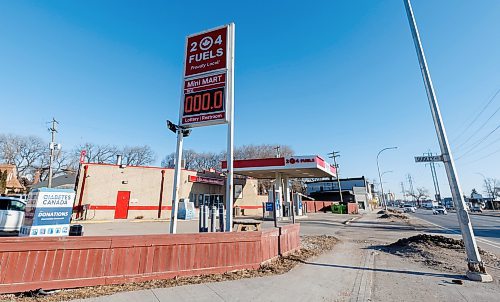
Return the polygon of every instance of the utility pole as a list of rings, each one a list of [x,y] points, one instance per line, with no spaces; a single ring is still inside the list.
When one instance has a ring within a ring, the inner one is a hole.
[[[55,133],[57,133],[57,125],[60,123],[53,118],[51,122],[52,124],[50,128],[48,129],[51,133],[51,142],[49,145],[50,153],[49,162],[48,183],[48,188],[52,188],[52,176],[53,172],[52,165],[54,155],[54,151],[57,145],[58,149],[59,147],[55,142]]]
[[[278,147],[277,145],[274,149],[276,150],[276,158],[277,158],[281,157],[280,148],[279,144]]]
[[[434,185],[436,201],[439,203],[437,204],[441,204],[441,198],[438,180],[437,178],[437,174],[435,168],[435,164],[432,160],[429,164],[433,181],[433,185]],[[422,154],[425,156],[433,156],[432,152],[429,151],[427,154]]]
[[[339,166],[337,163],[336,158],[341,156],[340,155],[339,152],[333,151],[327,155],[329,155],[329,158],[332,158],[334,162],[334,166],[336,169],[336,176],[339,189],[340,201],[341,204],[345,203],[343,201],[343,200],[341,184],[340,180],[339,171]]]
[[[401,194],[402,192],[404,202],[406,203],[406,191],[404,186],[404,182],[399,183],[401,184]]]
[[[405,7],[421,71],[438,140],[454,203],[457,210],[457,216],[467,256],[468,268],[467,277],[473,281],[489,282],[493,281],[491,276],[487,274],[479,253],[474,233],[468,212],[465,210],[466,206],[462,191],[456,170],[453,157],[446,133],[444,125],[437,100],[421,42],[416,22],[410,2],[410,0],[404,0]]]
[[[412,201],[415,201],[414,193],[413,182],[411,174],[408,174],[407,177],[409,184],[410,194],[412,198]]]

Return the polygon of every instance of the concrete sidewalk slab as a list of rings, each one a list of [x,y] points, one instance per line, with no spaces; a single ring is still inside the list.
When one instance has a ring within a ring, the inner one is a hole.
[[[341,241],[329,252],[309,261],[300,264],[286,274],[249,279],[173,287],[122,293],[78,301],[236,301],[428,301],[496,301],[500,293],[500,287],[498,281],[488,284],[474,282],[465,280],[464,275],[437,271],[394,255],[376,250],[378,245],[385,244],[420,233],[408,222],[390,222],[378,219],[376,215],[366,215],[344,226],[345,217],[326,216],[323,214],[304,220],[301,227],[304,234],[315,234],[320,233],[337,236]],[[463,280],[463,285],[453,284],[454,279]]]

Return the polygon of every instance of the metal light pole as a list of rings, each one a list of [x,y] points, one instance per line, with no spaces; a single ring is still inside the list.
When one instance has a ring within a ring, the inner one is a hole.
[[[388,147],[383,149],[378,152],[376,162],[377,162],[377,166],[379,177],[380,186],[381,186],[382,201],[384,205],[384,208],[387,212],[387,204],[385,200],[382,181],[382,176],[380,172],[379,161],[379,157],[382,152],[386,150],[395,149],[397,149],[397,147]]]
[[[394,171],[390,170],[389,171],[385,171],[381,173],[381,174],[382,179],[384,175],[388,173],[392,173]],[[387,194],[390,194],[390,190],[389,193]],[[385,199],[386,200],[387,203],[387,200]],[[385,198],[385,195],[384,197]]]
[[[448,140],[435,93],[425,57],[413,11],[409,0],[404,0],[405,7],[421,71],[438,139],[453,199],[457,212],[458,220],[467,255],[468,267],[467,277],[472,280],[484,282],[491,282],[493,277],[487,274],[479,253],[469,215],[465,209],[465,203]]]
[[[191,132],[191,129],[186,129],[181,126],[174,124],[171,121],[167,121],[167,127],[173,132],[177,134],[176,156],[175,159],[174,178],[172,200],[172,204],[170,226],[170,233],[174,235],[177,231],[177,218],[179,197],[179,193],[181,181],[180,179],[181,175],[182,164],[183,142],[183,138],[189,136]]]

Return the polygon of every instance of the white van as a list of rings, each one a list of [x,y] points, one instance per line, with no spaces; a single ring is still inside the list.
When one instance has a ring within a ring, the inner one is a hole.
[[[20,199],[11,197],[0,197],[0,231],[19,231],[24,219],[26,203]]]

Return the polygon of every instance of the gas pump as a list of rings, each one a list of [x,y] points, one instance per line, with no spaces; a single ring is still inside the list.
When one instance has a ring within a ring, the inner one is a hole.
[[[208,222],[209,210],[208,212],[210,201],[210,195],[206,194],[202,195],[201,193],[199,196],[199,206],[200,210],[199,221],[199,232],[208,232]]]
[[[303,215],[303,211],[302,196],[298,193],[293,193],[293,195],[294,209],[297,216],[301,216]]]
[[[282,217],[281,190],[279,189],[275,189],[275,193],[276,193],[275,197],[273,200],[273,190],[269,190],[268,193],[268,202],[272,203],[273,201],[274,200],[275,201],[276,213],[277,218]],[[273,214],[271,210],[269,217],[273,217]]]
[[[218,227],[220,231],[224,231],[224,203],[222,195],[200,194],[199,199],[200,214],[199,219],[199,232],[213,232],[217,231],[217,219],[219,219]]]

